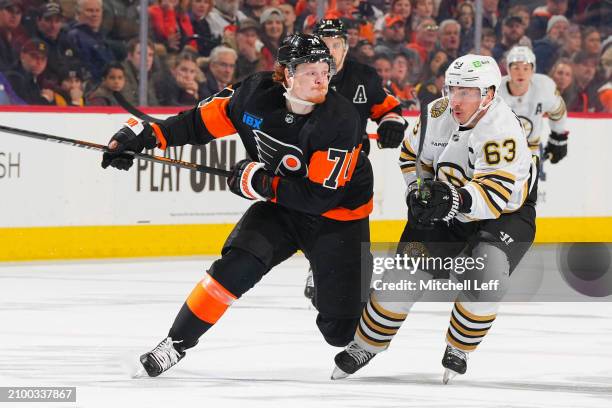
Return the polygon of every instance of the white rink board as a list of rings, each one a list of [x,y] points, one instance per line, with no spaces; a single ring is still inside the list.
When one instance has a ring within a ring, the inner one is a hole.
[[[189,171],[143,163],[143,168],[134,167],[127,173],[112,169],[104,170],[100,167],[101,155],[96,152],[0,133],[0,193],[2,204],[0,227],[119,225],[152,224],[206,224],[235,222],[250,203],[226,191],[223,178],[214,176],[191,175]],[[569,119],[570,133],[569,156],[558,165],[545,164],[549,179],[542,184],[538,212],[539,217],[595,217],[612,216],[612,185],[608,176],[612,173],[610,119]],[[24,113],[0,112],[0,124],[104,144],[127,118],[128,114],[59,113]],[[405,218],[404,183],[397,165],[398,150],[378,150],[373,142],[371,157],[375,174],[375,206],[371,219],[376,220],[399,220]],[[244,157],[244,150],[235,136],[222,141],[215,147],[196,148],[170,149],[170,157],[189,161],[204,156],[208,165],[228,164]],[[414,125],[416,117],[408,117],[410,124]],[[154,154],[164,155],[160,150]]]

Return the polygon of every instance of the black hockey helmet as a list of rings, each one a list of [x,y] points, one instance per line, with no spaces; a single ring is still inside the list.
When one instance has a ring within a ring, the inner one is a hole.
[[[334,75],[336,70],[334,61],[329,50],[323,41],[317,36],[302,33],[298,33],[287,36],[283,41],[278,51],[277,58],[278,63],[287,67],[292,75],[296,66],[303,63],[324,62],[328,63],[330,70],[330,75]]]
[[[346,40],[348,35],[347,32],[347,27],[341,19],[321,19],[315,27],[312,34],[321,37],[335,37],[342,38]]]

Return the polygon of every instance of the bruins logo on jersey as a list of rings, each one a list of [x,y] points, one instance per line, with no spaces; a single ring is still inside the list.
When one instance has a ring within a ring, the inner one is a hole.
[[[533,130],[533,124],[531,120],[524,116],[518,116],[518,118],[524,131],[528,139],[531,135]]]
[[[437,118],[441,116],[443,112],[447,109],[449,103],[449,99],[447,98],[441,98],[436,101],[432,107],[430,111],[430,114],[432,118]]]

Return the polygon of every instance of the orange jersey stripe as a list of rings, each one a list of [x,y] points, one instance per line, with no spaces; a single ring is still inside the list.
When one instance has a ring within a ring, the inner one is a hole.
[[[229,98],[214,98],[200,109],[201,118],[209,132],[214,138],[218,138],[230,135],[237,132],[230,120],[227,114],[227,106],[230,100]]]
[[[236,297],[226,289],[207,273],[204,278],[199,282],[188,297],[186,302],[190,310],[200,319],[210,324],[216,323],[226,310],[236,298]]]
[[[371,110],[370,115],[372,119],[379,119],[385,114],[399,105],[401,103],[395,97],[391,95],[387,95],[381,104],[377,104],[372,106]]]
[[[156,137],[157,138],[158,146],[160,149],[165,150],[167,146],[167,141],[161,129],[158,124],[154,123],[151,123],[151,126]]]
[[[340,221],[349,221],[361,219],[366,218],[372,212],[373,208],[373,197],[367,203],[353,210],[341,207],[337,207],[322,214],[322,216],[328,218]]]

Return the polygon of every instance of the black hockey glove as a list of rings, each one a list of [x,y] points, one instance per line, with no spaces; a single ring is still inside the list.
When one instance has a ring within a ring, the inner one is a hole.
[[[401,143],[404,138],[404,132],[408,125],[407,121],[402,117],[396,114],[389,114],[382,119],[377,130],[378,136],[378,144],[379,148],[397,148]]]
[[[227,178],[227,184],[232,192],[244,198],[252,200],[258,200],[265,201],[274,197],[274,191],[272,185],[273,178],[265,172],[263,163],[255,162],[245,159],[236,163],[231,170],[232,174]]]
[[[122,170],[127,170],[133,165],[134,156],[123,152],[128,151],[138,153],[142,152],[145,148],[149,149],[156,148],[157,140],[153,133],[152,127],[147,123],[135,118],[130,118],[119,131],[115,133],[109,142],[108,146],[111,151],[103,154],[103,159],[101,165],[105,169],[109,166]]]
[[[555,164],[564,158],[567,154],[568,132],[561,133],[551,132],[546,146],[544,152],[545,157],[551,154],[551,163]]]
[[[447,222],[454,218],[460,212],[467,212],[472,205],[467,203],[462,196],[461,192],[450,183],[431,180],[424,180],[423,185],[420,191],[416,188],[416,182],[411,185],[407,197],[407,202],[409,209],[409,222],[414,223],[418,227],[430,227],[434,222],[441,221]],[[465,195],[470,196],[466,191]]]

